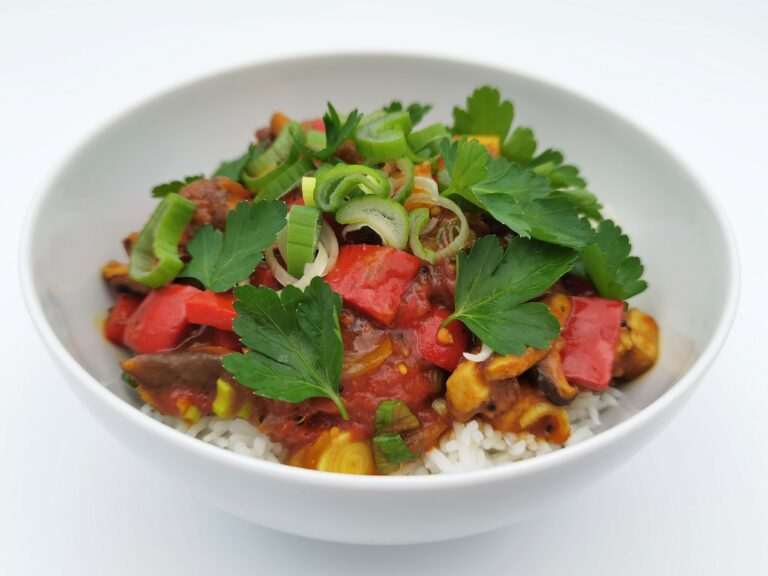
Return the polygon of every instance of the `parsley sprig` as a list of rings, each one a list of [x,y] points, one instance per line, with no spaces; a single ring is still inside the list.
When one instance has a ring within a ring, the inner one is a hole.
[[[644,291],[647,287],[647,283],[641,279],[644,269],[640,259],[634,256],[630,256],[631,246],[629,239],[615,223],[610,220],[603,220],[599,225],[590,244],[582,252],[582,259],[588,273],[600,295],[604,297],[625,300]]]
[[[223,357],[223,365],[242,384],[263,397],[295,403],[315,397],[324,397],[334,401],[344,419],[349,417],[341,400],[339,385],[343,361],[343,349],[339,321],[342,300],[321,278],[315,277],[304,292],[290,285],[285,287],[280,295],[267,287],[241,286],[234,291],[237,298],[234,306],[238,316],[233,322],[235,330],[248,350],[245,354],[235,353]]]
[[[545,349],[549,347],[550,341],[558,336],[560,329],[559,322],[542,303],[528,301],[544,292],[572,267],[578,255],[574,250],[516,237],[503,249],[495,236],[484,236],[477,241],[468,253],[460,252],[457,259],[457,277],[455,291],[455,310],[445,323],[455,319],[461,320],[471,331],[498,353],[519,355],[524,353],[527,346]]]
[[[208,224],[198,229],[186,247],[192,258],[179,276],[198,279],[208,289],[218,292],[229,290],[236,284],[248,278],[263,257],[263,251],[274,243],[278,233],[286,224],[286,204],[280,201],[265,201],[252,204],[242,202],[228,214],[225,234]]]

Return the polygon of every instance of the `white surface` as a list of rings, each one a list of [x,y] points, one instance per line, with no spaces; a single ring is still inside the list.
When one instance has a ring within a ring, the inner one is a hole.
[[[2,335],[5,419],[0,422],[0,558],[2,574],[205,573],[389,573],[394,562],[405,572],[450,573],[507,569],[526,574],[559,573],[566,561],[574,573],[742,574],[768,571],[768,530],[763,523],[768,507],[767,420],[762,416],[768,393],[757,363],[767,348],[758,305],[766,280],[762,223],[767,205],[763,189],[766,84],[768,8],[759,2],[722,5],[707,2],[645,3],[578,2],[518,3],[505,9],[475,2],[468,8],[392,2],[388,8],[362,8],[353,3],[266,9],[248,3],[142,2],[121,5],[106,2],[18,3],[0,11],[0,89],[3,246],[2,252],[4,329]],[[128,455],[81,408],[43,352],[21,306],[15,276],[15,249],[26,200],[51,162],[104,117],[149,93],[220,66],[309,49],[396,47],[479,57],[563,82],[627,114],[679,151],[726,202],[740,243],[744,271],[742,308],[724,353],[688,406],[661,436],[622,469],[566,503],[559,509],[507,530],[453,543],[393,549],[368,549],[301,540],[254,527],[209,509]],[[372,31],[386,16],[395,28],[409,20],[412,32],[396,42],[385,32],[379,41]],[[33,432],[21,432],[32,419],[42,422]]]

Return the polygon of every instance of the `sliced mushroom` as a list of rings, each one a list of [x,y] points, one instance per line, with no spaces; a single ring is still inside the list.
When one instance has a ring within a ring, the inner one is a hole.
[[[621,328],[617,345],[613,368],[613,377],[625,380],[631,380],[638,377],[650,369],[658,361],[659,351],[659,331],[655,320],[649,315],[637,309],[633,308],[627,311],[625,319],[627,324]]]
[[[563,371],[560,351],[564,343],[560,337],[548,354],[527,373],[536,385],[545,395],[549,401],[556,405],[568,405],[580,392],[578,387],[569,383]]]

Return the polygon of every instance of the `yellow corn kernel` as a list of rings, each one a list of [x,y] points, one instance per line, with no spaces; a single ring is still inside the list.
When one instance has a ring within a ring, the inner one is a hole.
[[[436,341],[441,344],[446,345],[450,345],[454,343],[454,339],[450,331],[446,327],[441,327],[438,331],[436,337]]]
[[[183,412],[182,417],[188,424],[193,424],[200,420],[202,414],[198,407],[191,403]]]
[[[220,418],[224,419],[231,418],[233,409],[235,394],[234,387],[223,379],[219,378],[216,383],[217,391],[215,399],[212,408],[213,412]]]
[[[246,401],[236,414],[236,417],[244,419],[249,419],[251,415],[253,410],[253,406],[249,398]]]
[[[408,369],[406,365],[403,363],[399,363],[398,366],[398,370],[401,375],[405,375],[408,373]]]
[[[489,400],[491,392],[490,388],[485,380],[477,363],[469,361],[462,361],[448,379],[446,385],[446,398],[453,413],[458,417],[467,416],[467,420]]]

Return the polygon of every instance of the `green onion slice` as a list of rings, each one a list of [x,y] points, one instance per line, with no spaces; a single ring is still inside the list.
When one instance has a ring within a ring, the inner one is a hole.
[[[255,199],[257,201],[279,199],[289,192],[299,184],[303,176],[314,169],[314,165],[310,159],[305,157],[286,162],[276,169],[261,178],[261,183],[256,182],[256,187],[259,191]],[[248,177],[245,176],[246,186],[248,186]]]
[[[315,207],[314,192],[316,184],[316,178],[309,176],[303,176],[301,183],[302,191],[302,195],[304,202],[305,206]]]
[[[354,138],[357,145],[358,152],[364,156],[368,161],[381,161],[408,155],[410,151],[406,137],[412,129],[412,122],[407,111],[380,114],[380,110],[362,119],[355,132]]]
[[[304,268],[307,263],[313,262],[320,233],[320,224],[321,212],[316,208],[299,205],[293,205],[288,215],[287,232],[286,263],[288,273],[297,278],[303,277]]]
[[[153,289],[161,287],[175,279],[184,265],[178,253],[178,244],[184,230],[197,209],[195,203],[174,193],[168,193],[159,204],[143,228],[131,252],[129,267],[129,277]]]
[[[258,178],[273,170],[290,156],[296,142],[303,143],[305,136],[303,131],[298,123],[294,122],[289,122],[283,128],[278,136],[269,148],[261,155],[249,161],[245,171],[247,175],[253,178]]]
[[[399,464],[400,463],[415,460],[417,457],[399,434],[394,433],[378,434],[372,438],[373,444],[378,447],[385,458],[391,462]]]
[[[425,207],[421,207],[413,210],[409,213],[410,225],[410,235],[409,244],[413,254],[419,258],[432,264],[436,263],[436,253],[428,248],[424,247],[420,239],[420,235],[430,219],[429,209]]]
[[[371,446],[374,460],[377,470],[380,474],[384,474],[388,475],[398,471],[400,468],[400,464],[390,461],[384,454],[378,444],[372,441]]]
[[[414,166],[412,160],[406,157],[403,157],[396,160],[395,164],[402,175],[403,181],[397,188],[393,188],[392,193],[392,198],[397,202],[402,203],[412,191],[414,182]]]
[[[336,220],[341,224],[351,225],[345,231],[357,230],[365,226],[370,228],[381,237],[384,244],[401,250],[407,248],[409,235],[409,226],[408,215],[403,206],[393,200],[371,196],[366,196],[353,199],[336,213]]]
[[[305,139],[305,144],[308,148],[314,152],[317,152],[326,148],[327,141],[326,134],[317,130],[311,129],[307,131]]]
[[[386,400],[379,403],[375,415],[375,429],[377,433],[396,433],[407,432],[419,428],[421,424],[418,419],[403,400]]]
[[[386,198],[390,197],[391,184],[389,178],[380,171],[370,167],[361,165],[338,165],[326,168],[324,164],[316,175],[316,185],[314,193],[314,199],[317,206],[324,212],[335,212],[344,204],[345,200],[364,195],[373,195],[379,197]]]

